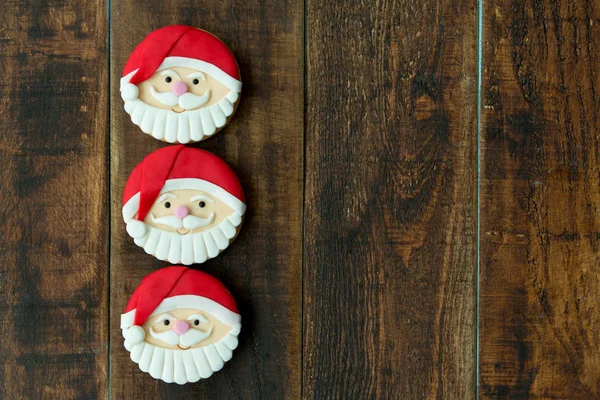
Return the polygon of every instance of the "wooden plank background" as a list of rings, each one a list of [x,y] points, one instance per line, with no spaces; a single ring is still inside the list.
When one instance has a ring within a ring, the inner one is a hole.
[[[486,4],[484,23],[484,66],[482,94],[483,100],[481,215],[481,373],[480,390],[481,398],[511,398],[600,399],[600,300],[599,261],[600,151],[599,147],[600,121],[598,113],[600,80],[597,71],[600,40],[600,2],[547,1],[539,2],[518,2],[503,0]]]
[[[376,6],[373,2],[355,2],[346,6],[324,0],[309,0],[307,19],[307,92],[304,299],[305,338],[304,385],[306,398],[332,398],[340,396],[353,399],[421,398],[464,399],[473,395],[475,386],[475,238],[476,70],[476,2],[471,0],[393,1]]]
[[[2,202],[0,240],[0,399],[106,398],[108,385],[108,280],[108,172],[107,167],[108,121],[108,59],[106,51],[107,15],[104,1],[84,0],[73,2],[25,2],[12,0],[3,2],[0,33],[0,171],[0,197]]]
[[[183,0],[74,0],[7,1],[0,17],[0,169],[1,196],[0,258],[0,399],[115,398],[355,399],[600,398],[599,227],[600,187],[597,54],[600,46],[600,0],[484,1],[480,16],[478,0],[330,1],[255,0],[218,2]],[[215,137],[196,145],[222,156],[241,177],[250,207],[241,234],[226,252],[200,267],[224,281],[238,300],[244,323],[234,358],[210,380],[183,386],[162,383],[139,371],[124,348],[118,319],[140,278],[167,264],[146,255],[126,234],[121,216],[121,194],[130,170],[150,152],[165,145],[140,132],[123,110],[118,81],[129,54],[149,31],[175,22],[197,26],[216,34],[230,46],[240,63],[244,85],[240,107],[229,125]]]

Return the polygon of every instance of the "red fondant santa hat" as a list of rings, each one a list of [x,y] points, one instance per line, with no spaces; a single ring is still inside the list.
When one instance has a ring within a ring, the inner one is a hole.
[[[236,60],[229,48],[215,36],[207,32],[193,27],[180,25],[174,25],[161,28],[150,33],[134,50],[124,68],[121,81],[122,91],[128,84],[137,84],[148,79],[157,71],[177,66],[197,69],[210,75],[235,92],[241,92],[240,71]]]
[[[154,315],[179,309],[196,309],[208,312],[224,323],[233,328],[241,327],[241,318],[234,299],[222,283],[212,276],[200,271],[181,266],[174,266],[158,270],[145,277],[131,297],[124,314],[121,315],[121,330],[134,326],[142,326],[148,318]]]
[[[244,194],[239,180],[231,168],[221,159],[213,154],[203,150],[181,145],[175,145],[162,148],[146,156],[142,162],[135,167],[128,180],[124,190],[122,214],[125,222],[129,222],[137,214],[138,221],[143,221],[160,193],[175,190],[193,189],[203,191],[221,200],[240,216],[245,213]]]

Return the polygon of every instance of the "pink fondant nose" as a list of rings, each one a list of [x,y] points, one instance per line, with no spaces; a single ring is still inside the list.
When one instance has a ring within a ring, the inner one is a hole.
[[[175,216],[181,219],[185,218],[189,213],[189,209],[185,206],[181,205],[182,206],[178,206],[175,210]]]
[[[178,82],[173,83],[172,87],[172,91],[175,95],[180,96],[181,96],[186,93],[188,89],[186,84],[185,83],[181,81],[176,81]]]
[[[176,321],[173,327],[173,331],[178,335],[182,335],[184,334],[190,329],[189,324],[185,321]]]

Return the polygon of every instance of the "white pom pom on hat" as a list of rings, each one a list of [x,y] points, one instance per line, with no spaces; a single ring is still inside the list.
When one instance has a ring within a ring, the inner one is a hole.
[[[127,101],[136,100],[139,94],[139,90],[137,86],[133,84],[129,83],[125,83],[121,85],[121,96],[123,100]]]
[[[146,233],[146,229],[147,231],[146,225],[142,222],[134,219],[127,221],[126,229],[129,234],[132,238],[138,238],[143,237]]]
[[[145,331],[141,326],[133,325],[133,326],[123,329],[123,335],[125,339],[124,345],[129,352],[135,345],[140,343],[144,340],[145,336]]]

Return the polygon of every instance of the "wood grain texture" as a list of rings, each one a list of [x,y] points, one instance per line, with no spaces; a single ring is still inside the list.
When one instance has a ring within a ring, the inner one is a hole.
[[[480,398],[543,399],[600,399],[600,301],[599,260],[600,232],[598,216],[600,202],[599,125],[599,99],[598,51],[600,47],[600,1],[513,1],[503,0],[485,4],[484,49],[481,214],[482,244]]]
[[[107,93],[106,15],[104,2],[84,0],[76,2],[49,1],[29,2],[11,0],[3,2],[0,20],[0,171],[1,226],[0,231],[0,399],[106,398],[107,392],[108,332],[107,266],[108,206],[107,137]]]
[[[301,364],[302,155],[303,147],[303,117],[302,60],[303,10],[301,1],[247,1],[241,2],[112,0],[111,5],[111,186],[112,190],[111,305],[111,393],[114,398],[140,399],[163,398],[226,398],[269,399],[298,398],[300,394]],[[152,30],[175,23],[200,27],[218,36],[232,49],[240,65],[244,85],[240,105],[230,124],[221,132],[196,146],[215,153],[226,160],[238,174],[244,187],[248,209],[240,235],[221,256],[195,267],[217,276],[231,291],[239,304],[243,324],[239,346],[230,362],[209,380],[183,386],[154,380],[129,359],[119,327],[119,316],[124,310],[129,297],[144,275],[168,265],[149,256],[128,237],[121,215],[121,198],[124,185],[131,170],[151,151],[166,145],[141,132],[128,118],[119,94],[119,81],[124,64],[134,47]]]
[[[304,292],[304,393],[307,398],[381,399],[386,398],[420,399],[424,398],[469,399],[475,396],[475,283],[476,1],[468,0],[353,2],[340,3],[317,0],[307,0],[306,174]]]

